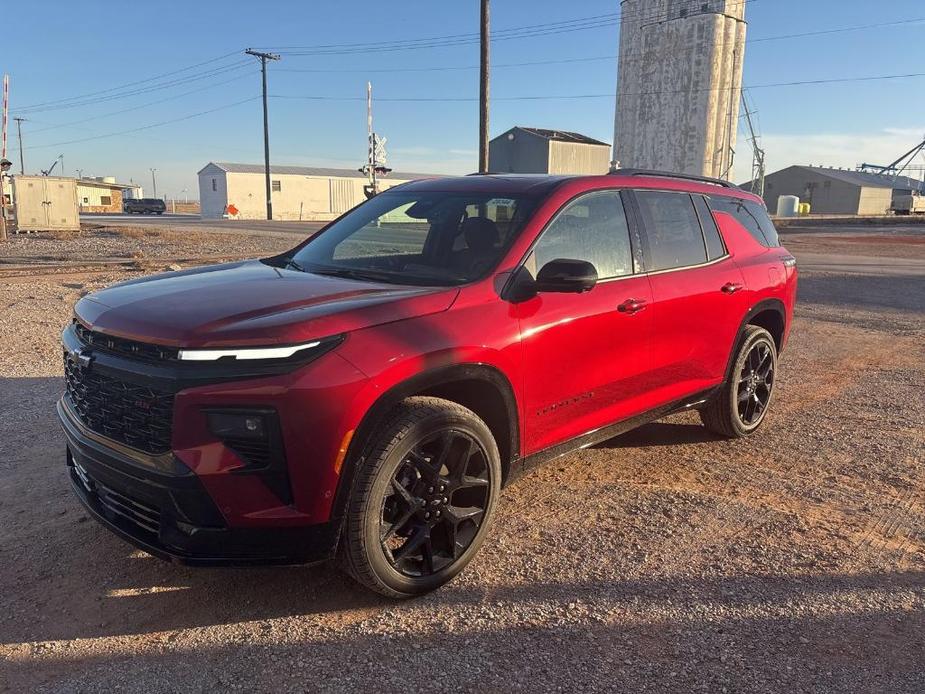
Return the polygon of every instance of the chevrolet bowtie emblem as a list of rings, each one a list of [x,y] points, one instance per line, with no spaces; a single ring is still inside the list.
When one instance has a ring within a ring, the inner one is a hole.
[[[82,350],[75,353],[75,358],[79,367],[82,369],[88,369],[91,365],[94,358],[93,354],[88,350]]]

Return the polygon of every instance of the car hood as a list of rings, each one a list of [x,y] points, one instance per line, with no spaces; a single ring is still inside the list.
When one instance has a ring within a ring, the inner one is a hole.
[[[76,317],[95,330],[130,339],[186,348],[283,344],[292,344],[372,326],[443,311],[451,306],[458,293],[456,288],[411,287],[323,276],[275,267],[260,261],[245,261],[153,276],[121,283],[82,298],[75,307]]]

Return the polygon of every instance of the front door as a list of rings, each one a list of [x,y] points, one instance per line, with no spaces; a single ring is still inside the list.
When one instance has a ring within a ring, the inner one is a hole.
[[[644,411],[650,366],[649,345],[652,324],[651,293],[648,278],[639,272],[621,193],[612,190],[591,192],[566,204],[542,234],[527,261],[527,267],[534,275],[550,259],[585,259],[597,268],[599,282],[589,293],[577,294],[543,292],[513,309],[519,320],[524,357],[525,451],[530,454]]]

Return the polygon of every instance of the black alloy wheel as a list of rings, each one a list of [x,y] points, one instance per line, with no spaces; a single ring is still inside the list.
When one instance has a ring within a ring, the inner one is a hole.
[[[371,432],[355,462],[357,469],[338,553],[348,574],[365,586],[391,598],[408,598],[440,588],[465,568],[485,540],[500,493],[503,469],[497,444],[487,424],[472,411],[458,403],[434,397],[418,396],[401,401]]]
[[[485,516],[491,487],[491,473],[486,453],[474,437],[460,430],[445,430],[425,438],[415,445],[396,470],[382,503],[380,518],[380,538],[382,550],[391,566],[407,577],[419,577],[433,575],[456,561],[472,543]]]
[[[761,326],[747,325],[741,337],[725,382],[699,411],[701,419],[706,427],[715,433],[728,438],[738,438],[750,435],[757,430],[765,419],[773,398],[777,365],[777,345],[771,334]]]
[[[744,425],[750,427],[760,422],[770,402],[775,376],[772,348],[763,340],[753,345],[747,354],[744,364],[739,374],[738,386],[737,409],[738,416]]]

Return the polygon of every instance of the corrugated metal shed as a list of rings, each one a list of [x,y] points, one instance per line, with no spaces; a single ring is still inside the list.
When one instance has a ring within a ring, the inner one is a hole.
[[[489,170],[496,173],[521,173],[597,175],[606,173],[610,166],[610,146],[605,142],[571,131],[515,126],[491,140],[489,150]]]
[[[870,215],[887,214],[897,196],[916,190],[925,193],[925,184],[921,181],[903,176],[896,176],[814,166],[794,165],[770,174],[766,177],[765,200],[770,210],[776,209],[778,198],[783,195],[794,195],[811,205],[813,213],[822,214]],[[741,187],[750,188],[750,182]]]

